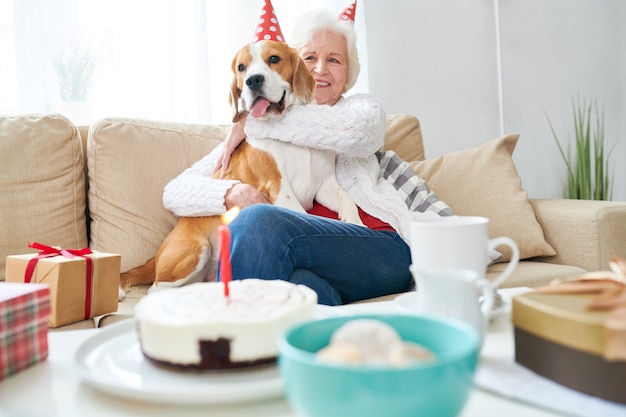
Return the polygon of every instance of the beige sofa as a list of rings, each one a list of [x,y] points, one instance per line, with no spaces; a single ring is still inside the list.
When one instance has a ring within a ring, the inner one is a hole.
[[[95,250],[122,254],[122,271],[139,265],[154,254],[163,239],[176,222],[175,217],[162,207],[161,195],[164,184],[208,152],[224,138],[228,127],[184,124],[133,119],[107,118],[87,127],[77,127],[61,115],[25,115],[0,118],[0,221],[0,280],[4,280],[4,260],[7,255],[32,252],[26,246],[33,241],[70,248],[90,247]],[[481,146],[425,160],[419,121],[411,115],[390,115],[385,146],[399,153],[459,215],[481,215],[491,218],[491,236],[510,236],[519,244],[523,260],[505,286],[537,286],[558,277],[575,275],[587,270],[606,269],[610,255],[626,255],[626,202],[611,202],[528,199],[511,158],[518,136],[513,135],[486,141]],[[121,302],[117,313],[64,327],[69,328],[101,326],[132,314],[134,303],[146,293],[146,288],[136,288]],[[489,268],[490,275],[502,270],[506,263],[497,263]]]

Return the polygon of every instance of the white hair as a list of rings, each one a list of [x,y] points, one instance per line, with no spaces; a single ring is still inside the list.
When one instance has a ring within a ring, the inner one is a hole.
[[[299,18],[294,27],[291,38],[290,45],[294,48],[299,51],[310,42],[314,34],[325,29],[343,36],[346,41],[348,56],[348,73],[347,80],[344,92],[348,91],[356,83],[360,70],[360,66],[356,41],[356,34],[352,22],[345,21],[341,20],[329,10],[324,9],[320,9],[305,14]]]

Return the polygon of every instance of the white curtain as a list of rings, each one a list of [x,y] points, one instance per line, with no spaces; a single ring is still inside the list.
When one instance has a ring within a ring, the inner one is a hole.
[[[235,52],[250,39],[263,0],[0,0],[0,111],[1,115],[60,112],[78,124],[89,124],[100,118],[112,116],[137,117],[191,123],[208,123],[229,124],[232,115],[227,100],[231,78],[230,63]],[[315,8],[324,7],[337,13],[350,4],[352,0],[272,0],[287,42],[298,15]],[[364,0],[357,5],[356,25],[362,69],[359,81],[350,93],[367,92],[367,54],[365,28]]]

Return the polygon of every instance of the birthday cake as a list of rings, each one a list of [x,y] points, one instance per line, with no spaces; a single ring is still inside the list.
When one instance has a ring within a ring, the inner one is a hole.
[[[229,282],[229,296],[225,295],[224,284],[220,282],[209,282],[195,283],[184,287],[161,290],[149,294],[140,300],[135,309],[140,345],[144,356],[154,363],[164,366],[192,370],[223,370],[245,368],[275,363],[277,356],[277,341],[279,336],[287,327],[314,317],[317,301],[317,294],[307,287],[278,280],[245,279]]]

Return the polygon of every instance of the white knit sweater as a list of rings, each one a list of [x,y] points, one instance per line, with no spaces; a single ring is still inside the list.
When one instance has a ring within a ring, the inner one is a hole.
[[[337,154],[336,176],[340,185],[361,209],[389,224],[408,242],[410,220],[419,216],[437,216],[434,212],[418,213],[409,209],[402,195],[391,182],[381,176],[381,167],[374,153],[382,149],[384,141],[386,115],[380,102],[374,96],[359,94],[342,99],[333,106],[312,104],[291,107],[281,117],[262,121],[249,117],[246,122],[245,132],[248,137],[261,138],[273,138],[304,146],[334,150]],[[191,217],[222,214],[225,210],[224,199],[226,192],[239,181],[211,179],[211,174],[224,145],[220,145],[165,186],[163,198],[164,206],[179,216]]]

